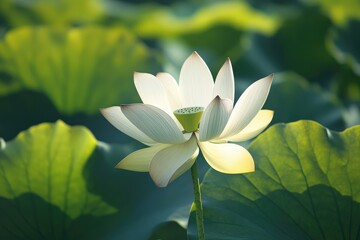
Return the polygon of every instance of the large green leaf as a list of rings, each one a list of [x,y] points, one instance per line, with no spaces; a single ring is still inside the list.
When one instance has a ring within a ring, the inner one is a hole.
[[[55,124],[43,124],[39,125],[19,134],[16,139],[6,144],[2,142],[0,153],[0,238],[7,239],[29,239],[33,238],[59,239],[63,237],[75,238],[79,234],[85,234],[87,229],[77,229],[73,227],[88,222],[89,227],[102,217],[117,212],[116,208],[103,201],[100,196],[90,193],[87,189],[87,184],[83,172],[84,168],[96,149],[97,144],[96,140],[89,131],[82,127],[69,127],[60,121]]]
[[[59,111],[68,114],[76,112],[96,113],[99,108],[117,104],[134,99],[136,95],[132,80],[134,71],[146,71],[145,65],[149,67],[153,65],[149,62],[150,56],[146,46],[137,41],[135,37],[123,28],[103,28],[99,27],[73,28],[68,29],[40,27],[36,28],[21,28],[8,32],[0,45],[0,53],[1,71],[11,77],[11,81],[18,81],[23,87],[42,92],[49,96]]]
[[[39,24],[61,25],[68,26],[74,24],[81,24],[98,21],[104,14],[104,10],[100,0],[79,0],[75,1],[69,0],[57,0],[55,1],[41,0],[23,1],[15,0],[2,0],[0,3],[0,15],[3,19],[3,22],[11,27],[16,27],[24,25]]]
[[[179,225],[167,221],[179,221],[185,217],[177,213],[179,208],[187,215],[193,198],[190,173],[186,173],[165,189],[156,187],[150,178],[148,173],[137,173],[113,168],[119,160],[136,148],[130,144],[114,145],[106,144],[96,140],[90,132],[83,127],[69,127],[60,121],[55,124],[44,123],[34,127],[18,135],[15,140],[5,143],[1,141],[0,160],[0,239],[80,239],[147,239],[152,233],[154,237],[169,233],[163,227],[169,226],[184,235],[184,229]],[[208,167],[203,164],[199,166],[202,176]]]
[[[256,171],[252,173],[240,175],[227,175],[211,170],[207,173],[202,184],[202,193],[204,206],[206,239],[359,239],[360,217],[360,126],[353,127],[340,133],[331,131],[312,121],[300,121],[295,123],[274,125],[255,140],[250,146],[249,150],[255,159]],[[195,220],[192,216],[188,231],[193,240],[196,235]]]
[[[149,8],[148,10],[141,13],[136,20],[135,27],[135,31],[141,36],[153,38],[164,38],[179,36],[190,33],[201,32],[216,25],[226,25],[234,27],[235,29],[250,30],[267,34],[273,33],[278,27],[280,23],[279,19],[272,15],[268,15],[254,9],[245,2],[233,1],[225,1],[221,2],[213,2],[206,5],[201,4],[200,6],[187,4],[187,6],[181,5],[176,5],[171,7],[163,7]],[[222,36],[217,36],[221,38],[222,40]]]

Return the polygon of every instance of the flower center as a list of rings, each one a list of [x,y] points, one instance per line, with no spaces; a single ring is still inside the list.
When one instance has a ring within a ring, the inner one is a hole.
[[[203,107],[189,107],[185,108],[182,108],[175,111],[174,110],[174,114],[183,127],[185,131],[186,132],[195,132],[198,128],[199,123],[201,119],[204,109]]]

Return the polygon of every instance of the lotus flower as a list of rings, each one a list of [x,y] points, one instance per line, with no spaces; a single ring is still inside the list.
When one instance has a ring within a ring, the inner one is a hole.
[[[179,83],[168,73],[159,73],[155,76],[147,73],[134,73],[134,80],[136,88],[143,103],[117,106],[101,109],[102,115],[115,127],[122,132],[148,146],[148,147],[134,152],[124,158],[116,167],[123,169],[142,172],[149,172],[151,177],[157,186],[164,187],[186,171],[194,164],[200,148],[204,157],[210,166],[221,173],[236,174],[255,171],[253,158],[245,148],[232,142],[246,141],[256,136],[266,128],[272,119],[273,111],[261,109],[268,95],[273,76],[270,75],[255,82],[248,87],[234,105],[234,78],[231,63],[228,58],[218,73],[214,84],[211,73],[202,58],[195,52],[186,59],[181,69]]]

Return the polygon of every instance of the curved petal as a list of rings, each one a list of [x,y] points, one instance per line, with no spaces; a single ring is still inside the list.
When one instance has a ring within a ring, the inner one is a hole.
[[[223,130],[228,120],[231,113],[232,107],[232,102],[228,99],[221,99],[218,95],[207,107],[202,117],[200,122],[199,135],[199,141],[207,141],[219,136]]]
[[[149,170],[150,163],[154,156],[160,151],[165,148],[169,146],[170,145],[164,144],[160,144],[158,145],[138,150],[132,153],[127,156],[116,165],[116,168],[133,171],[142,172],[148,172]]]
[[[112,107],[100,109],[100,111],[105,118],[116,128],[127,135],[149,146],[156,144],[156,142],[141,131],[133,124],[129,121],[123,113],[120,106],[114,106]]]
[[[150,164],[149,172],[151,177],[157,186],[161,187],[165,187],[171,182],[191,167],[194,163],[198,154],[198,148],[196,143],[196,139],[193,135],[190,140],[184,143],[180,144],[173,145],[162,150],[157,153],[152,160]]]
[[[139,95],[141,99],[144,104],[149,104],[157,107],[165,111],[165,112],[172,113],[169,104],[166,91],[161,81],[154,76],[150,74],[146,73],[141,73],[135,72],[134,75],[134,80],[135,86]]]
[[[246,149],[239,145],[230,143],[218,144],[207,142],[198,142],[204,157],[210,166],[214,169],[220,172],[230,174],[237,174],[242,173],[251,172],[255,170],[254,162],[252,157]]]
[[[234,135],[227,138],[226,139],[227,141],[231,141],[236,142],[245,141],[255,137],[263,131],[270,123],[273,117],[274,113],[274,111],[268,110],[260,110],[258,113],[248,125],[239,133]]]
[[[140,130],[149,137],[155,141],[161,143],[165,143],[171,144],[182,143],[186,141],[190,138],[191,134],[183,134],[174,121],[167,113],[160,109],[151,105],[143,104],[132,104],[128,105],[122,105],[121,109],[124,114],[130,121],[133,124]]]
[[[173,78],[171,74],[161,72],[163,73],[158,73],[156,76],[160,81],[163,85],[166,91],[167,95],[168,101],[173,112],[174,111],[181,108],[182,108],[182,103],[179,88],[177,81]]]
[[[235,90],[234,89],[234,76],[232,67],[230,59],[228,58],[218,73],[218,74],[216,78],[213,93],[213,97],[219,96],[222,98],[226,98],[231,100],[231,105],[233,105],[234,101]]]
[[[223,132],[219,138],[225,138],[238,133],[247,126],[256,115],[262,107],[268,95],[272,81],[273,76],[272,74],[255,82],[249,86],[241,96],[235,105],[228,122]]]
[[[214,84],[212,76],[210,71],[206,64],[200,56],[195,52],[187,58],[182,67],[180,72],[179,87],[183,102],[184,106],[182,107],[205,107],[209,104],[212,99],[213,90]]]

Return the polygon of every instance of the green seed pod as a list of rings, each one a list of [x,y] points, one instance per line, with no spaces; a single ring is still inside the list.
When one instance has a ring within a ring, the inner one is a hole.
[[[186,108],[182,108],[175,111],[174,110],[174,114],[179,121],[182,125],[186,133],[187,132],[195,132],[198,128],[199,123],[201,119],[204,109],[203,107],[188,107]]]

